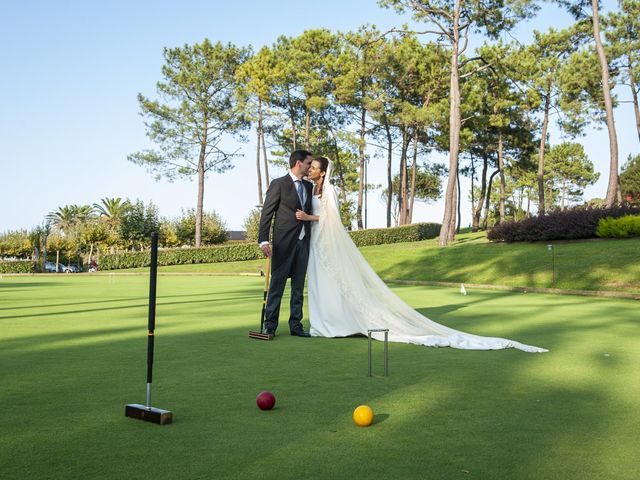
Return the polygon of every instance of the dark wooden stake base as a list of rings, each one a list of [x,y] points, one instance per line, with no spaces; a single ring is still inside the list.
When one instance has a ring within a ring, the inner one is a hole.
[[[172,412],[167,410],[160,409],[139,404],[128,404],[125,408],[125,416],[150,422],[162,425],[172,423]]]

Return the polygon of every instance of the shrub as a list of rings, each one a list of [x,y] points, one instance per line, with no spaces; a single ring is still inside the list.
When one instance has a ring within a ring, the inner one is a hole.
[[[488,240],[493,241],[518,242],[525,241],[529,242],[540,241],[582,239],[596,237],[596,229],[600,220],[608,217],[617,218],[627,215],[640,214],[640,209],[627,206],[604,208],[578,207],[560,211],[555,211],[543,216],[532,217],[518,222],[507,222],[494,226],[488,233]]]
[[[35,269],[35,263],[30,260],[26,260],[4,261],[0,260],[0,272],[5,274],[10,273],[33,273]]]
[[[10,231],[0,234],[0,256],[6,255],[7,256],[17,256],[30,255],[33,250],[26,230],[19,231]]]
[[[201,236],[201,241],[203,245],[212,245],[224,243],[228,238],[228,232],[225,224],[219,215],[215,212],[203,212]],[[175,228],[175,232],[179,241],[185,245],[195,245],[196,215],[195,210],[189,209],[176,221]]]
[[[629,203],[637,206],[640,205],[640,154],[633,156],[629,154],[627,161],[623,166],[619,177],[621,192],[624,199]]]
[[[640,216],[636,215],[628,215],[618,218],[604,218],[599,221],[596,232],[598,237],[611,238],[624,238],[640,236]]]
[[[179,246],[180,242],[176,234],[174,223],[168,219],[162,219],[159,228],[159,245],[165,248],[170,248]]]
[[[214,263],[249,260],[264,258],[258,245],[253,243],[238,244],[198,248],[168,249],[158,250],[158,266],[204,263]],[[101,256],[100,269],[107,270],[146,267],[150,265],[150,256],[149,251],[144,252],[128,252],[120,254],[107,255]]]
[[[134,204],[130,204],[120,221],[119,228],[119,235],[125,245],[138,247],[149,246],[151,233],[159,230],[160,224],[157,207],[152,203],[145,206],[144,202],[137,200]]]
[[[397,227],[361,230],[350,232],[351,237],[357,246],[364,246],[417,241],[434,238],[439,235],[441,225],[433,223],[419,223]]]
[[[247,243],[228,244],[220,246],[198,248],[166,249],[158,250],[158,265],[163,266],[184,264],[207,263],[215,263],[261,259],[263,255],[257,243]],[[390,228],[372,229],[350,232],[352,238],[358,246],[376,245],[386,243],[392,243],[416,241],[437,237],[440,230],[440,225],[431,223],[420,223],[410,225]],[[151,261],[149,251],[131,252],[101,256],[100,270],[108,270],[147,267]]]
[[[243,227],[246,233],[246,239],[249,241],[256,242],[258,241],[260,216],[261,216],[260,210],[254,208],[244,220]]]

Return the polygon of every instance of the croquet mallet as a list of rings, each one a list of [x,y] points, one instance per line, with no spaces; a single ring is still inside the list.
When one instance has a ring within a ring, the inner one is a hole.
[[[261,314],[260,327],[260,331],[249,331],[249,337],[254,339],[267,340],[272,340],[274,335],[270,334],[264,333],[264,325],[266,313],[266,307],[268,295],[270,277],[271,265],[271,257],[268,257],[265,275],[265,281],[263,293],[263,300]]]

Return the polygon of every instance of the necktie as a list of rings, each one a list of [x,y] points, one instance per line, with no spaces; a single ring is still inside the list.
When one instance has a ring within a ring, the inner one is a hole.
[[[301,206],[305,207],[304,206],[304,198],[303,185],[301,180],[298,180],[294,183],[296,183],[296,187],[297,191],[300,201]]]

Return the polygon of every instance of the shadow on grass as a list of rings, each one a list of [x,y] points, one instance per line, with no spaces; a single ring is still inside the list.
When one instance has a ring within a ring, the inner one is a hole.
[[[129,302],[134,300],[143,301],[148,300],[149,296],[127,296],[129,297],[110,298],[103,300],[94,300],[78,301],[63,303],[54,303],[44,304],[36,303],[19,307],[2,307],[0,310],[27,310],[35,307],[40,308],[47,308],[64,307],[86,305],[94,305],[107,304],[117,302]],[[209,297],[218,295],[225,296],[226,301],[228,298],[226,292],[209,292],[205,293],[187,293],[183,295],[158,295],[157,300],[160,301],[171,298],[180,298]],[[262,295],[262,291],[247,289],[243,292],[249,296],[258,297]],[[172,302],[176,304],[181,302]]]
[[[49,311],[41,313],[28,313],[17,315],[0,315],[0,320],[17,319],[23,318],[38,317],[65,316],[78,314],[111,311],[145,308],[149,305],[148,300],[143,297],[136,297],[145,303],[106,307],[108,306],[99,306],[95,308],[82,308],[74,310],[53,311]],[[205,300],[188,300],[195,295],[184,295],[185,300],[170,302],[164,300],[167,298],[172,298],[177,296],[157,296],[157,305],[168,306],[178,306],[188,304],[213,304],[221,302],[235,302],[239,300],[256,300],[259,296],[251,290],[250,294],[233,297],[226,296],[222,299],[214,298],[209,298]],[[46,305],[33,305],[25,308],[49,308],[61,306],[69,306],[87,304],[100,303],[102,302],[80,302],[78,303],[73,303]],[[215,296],[215,293],[201,294],[208,297]],[[113,303],[114,301],[105,300],[103,303]],[[124,300],[131,301],[131,298]]]
[[[554,242],[554,259],[547,248],[547,243],[527,243],[512,245],[484,243],[480,244],[468,244],[461,248],[456,245],[446,248],[428,248],[416,249],[411,258],[377,270],[383,278],[400,278],[413,280],[476,283],[491,283],[527,287],[553,287],[553,272],[555,268],[556,286],[562,288],[585,289],[607,289],[608,284],[602,282],[603,272],[609,272],[617,268],[623,269],[638,259],[633,247],[638,241],[630,240],[624,249],[615,249],[616,243],[602,243],[601,250],[594,250],[591,246],[594,242],[578,242],[562,243]],[[608,288],[612,290],[635,291],[640,292],[640,282],[631,276],[619,285],[625,288]],[[495,272],[487,277],[486,271]],[[400,271],[403,277],[397,276]]]
[[[367,340],[363,337],[339,339],[300,339],[284,335],[269,343],[247,339],[247,329],[255,323],[255,303],[247,303],[246,288],[227,288],[230,301],[210,304],[212,321],[200,319],[200,302],[168,302],[182,307],[169,332],[158,325],[152,404],[174,411],[175,424],[161,427],[123,417],[124,403],[144,402],[146,338],[112,338],[113,334],[144,331],[144,322],[104,314],[96,320],[105,325],[85,336],[105,336],[99,343],[60,346],[54,353],[29,349],[40,341],[75,339],[75,333],[36,334],[40,318],[25,319],[24,337],[9,350],[0,350],[5,425],[0,433],[0,463],[4,464],[3,478],[333,478],[426,478],[463,478],[467,471],[474,478],[628,478],[633,469],[623,455],[635,451],[634,423],[627,420],[639,412],[623,394],[631,378],[624,366],[638,359],[632,341],[623,337],[624,324],[632,323],[631,303],[593,302],[589,314],[540,324],[540,316],[555,308],[569,314],[578,303],[555,304],[557,298],[539,295],[520,306],[516,295],[484,293],[457,305],[441,291],[431,296],[443,304],[424,310],[444,315],[448,326],[492,317],[502,329],[493,331],[527,343],[543,339],[550,354],[528,354],[514,350],[486,352],[437,349],[390,343],[390,377],[367,377]],[[357,428],[350,419],[354,407],[365,402],[378,412],[374,425],[366,429]],[[598,349],[616,347],[625,361],[615,365],[595,355],[590,324],[597,325]],[[255,405],[255,395],[263,389],[275,392],[278,404],[273,412],[260,412]],[[526,310],[535,320],[512,320]],[[374,343],[374,359],[381,359],[381,343]],[[610,324],[608,329],[602,324],[608,311]],[[617,449],[604,448],[613,441]]]
[[[0,293],[6,289],[18,289],[16,288],[25,289],[35,287],[54,286],[59,284],[56,282],[31,280],[29,281],[23,281],[22,277],[7,277],[0,282]],[[16,281],[17,278],[20,281]]]

